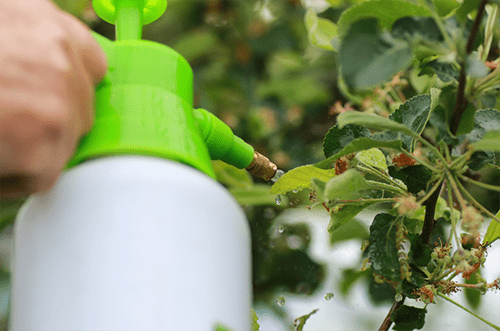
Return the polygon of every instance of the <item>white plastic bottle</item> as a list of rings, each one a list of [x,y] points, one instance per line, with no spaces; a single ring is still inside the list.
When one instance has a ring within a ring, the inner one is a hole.
[[[231,330],[250,330],[251,289],[250,232],[243,212],[230,194],[218,183],[208,176],[184,164],[154,157],[140,156],[116,156],[90,160],[65,172],[49,193],[31,196],[20,212],[15,224],[15,237],[10,330],[214,330],[218,323]]]

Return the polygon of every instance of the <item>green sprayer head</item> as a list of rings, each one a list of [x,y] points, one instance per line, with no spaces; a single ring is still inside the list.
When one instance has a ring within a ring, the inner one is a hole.
[[[95,32],[94,36],[103,48],[108,57],[108,71],[106,76],[96,89],[96,115],[94,127],[82,140],[78,150],[68,166],[73,166],[88,159],[104,156],[129,154],[156,156],[181,162],[192,166],[214,178],[211,159],[220,159],[239,168],[248,168],[250,172],[267,179],[273,177],[277,167],[239,138],[234,136],[230,128],[212,114],[204,110],[193,108],[193,72],[187,61],[178,53],[166,46],[154,42],[142,40],[142,25],[150,23],[158,18],[166,11],[167,0],[94,0],[93,5],[96,12],[102,19],[116,26],[116,41],[111,41]]]

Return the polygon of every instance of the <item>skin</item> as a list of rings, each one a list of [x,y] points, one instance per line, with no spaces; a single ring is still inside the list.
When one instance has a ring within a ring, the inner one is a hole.
[[[94,114],[94,88],[104,78],[107,68],[106,56],[86,26],[47,0],[0,0],[0,199],[14,199],[45,191],[53,186],[65,165],[74,153],[80,139],[92,129]]]

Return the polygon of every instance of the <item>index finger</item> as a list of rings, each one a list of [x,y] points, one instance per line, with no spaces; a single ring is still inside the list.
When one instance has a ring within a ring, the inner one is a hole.
[[[96,86],[106,75],[108,65],[106,55],[103,49],[92,35],[90,30],[87,26],[70,15],[63,12],[64,18],[71,37],[70,42],[73,47],[75,52],[82,62],[84,68]]]

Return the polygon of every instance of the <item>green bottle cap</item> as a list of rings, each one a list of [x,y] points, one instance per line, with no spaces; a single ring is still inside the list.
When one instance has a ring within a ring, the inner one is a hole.
[[[157,18],[166,10],[166,0],[93,0],[95,11],[106,20],[116,23],[117,41],[113,42],[97,34],[93,34],[105,51],[108,59],[108,71],[106,76],[96,89],[96,115],[93,129],[83,138],[77,151],[69,166],[73,166],[88,159],[112,155],[142,155],[160,157],[177,161],[190,165],[213,177],[213,170],[208,149],[199,132],[193,113],[193,72],[187,61],[179,54],[170,48],[155,42],[140,40],[142,24]]]
[[[177,161],[193,166],[211,177],[215,177],[210,159],[220,159],[239,168],[248,167],[254,160],[254,149],[232,133],[231,129],[212,114],[204,110],[193,110],[193,72],[187,61],[178,53],[168,47],[154,42],[141,40],[142,25],[152,22],[163,14],[167,6],[167,0],[93,0],[93,5],[97,14],[106,21],[116,25],[116,41],[111,41],[94,32],[94,36],[106,53],[108,60],[108,73],[96,89],[96,115],[93,129],[81,140],[79,148],[67,167],[74,166],[88,159],[112,155],[142,155],[160,157]]]

